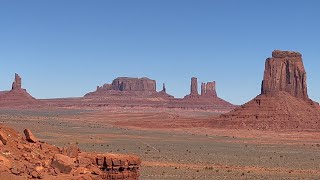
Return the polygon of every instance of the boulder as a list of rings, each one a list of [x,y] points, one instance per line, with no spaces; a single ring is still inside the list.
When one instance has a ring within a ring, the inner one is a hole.
[[[65,155],[60,154],[56,154],[52,160],[51,166],[54,168],[57,168],[61,173],[68,174],[71,172],[74,167],[74,160],[71,158]]]
[[[38,141],[35,137],[31,131],[32,130],[26,129],[25,128],[24,132],[26,139],[28,142],[35,143]]]
[[[77,146],[72,144],[73,145],[69,145],[64,147],[63,148],[61,151],[62,154],[67,156],[71,158],[76,158],[78,155],[80,150]]]
[[[0,142],[4,145],[8,144],[7,143],[7,137],[4,133],[0,131]]]
[[[5,168],[11,169],[12,168],[12,164],[9,159],[8,159],[5,157],[1,155],[0,156],[0,166],[7,167]]]

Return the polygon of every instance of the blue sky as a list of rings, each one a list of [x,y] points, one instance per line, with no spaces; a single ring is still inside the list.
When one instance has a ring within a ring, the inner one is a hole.
[[[36,0],[24,1],[12,0],[8,1],[0,0],[0,90],[10,89],[14,73],[19,73],[23,79],[23,86],[34,96],[38,98],[68,97],[81,96],[90,91],[95,91],[95,87],[111,81],[117,76],[142,77],[146,76],[156,80],[160,90],[162,82],[166,83],[168,92],[173,95],[181,97],[189,93],[190,79],[193,75],[198,77],[199,81],[217,81],[217,87],[219,96],[235,104],[241,104],[251,99],[260,93],[260,85],[262,79],[265,59],[270,56],[273,49],[294,50],[302,53],[308,76],[309,95],[316,101],[320,101],[320,10],[320,1],[276,0],[168,0],[97,0],[93,1],[75,0],[55,0],[50,1]]]

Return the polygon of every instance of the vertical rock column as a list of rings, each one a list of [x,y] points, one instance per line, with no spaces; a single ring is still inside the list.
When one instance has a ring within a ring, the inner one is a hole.
[[[202,83],[201,86],[201,96],[204,96],[206,93],[206,83]]]
[[[217,97],[216,86],[216,82],[214,81],[212,82],[208,82],[206,85],[206,95],[208,96]]]
[[[198,92],[198,85],[197,78],[193,77],[191,79],[191,90],[190,95],[199,95]]]
[[[22,85],[21,84],[21,77],[17,74],[15,74],[15,79],[12,85],[12,90],[17,89],[21,89]]]
[[[272,52],[272,57],[267,59],[265,65],[264,77],[262,83],[261,94],[270,94],[275,93],[280,91],[284,91],[290,94],[295,97],[306,100],[309,99],[307,91],[306,72],[302,60],[302,55],[298,52],[286,51],[282,51],[276,50]]]
[[[166,92],[166,87],[164,82],[163,85],[163,90],[161,91]]]

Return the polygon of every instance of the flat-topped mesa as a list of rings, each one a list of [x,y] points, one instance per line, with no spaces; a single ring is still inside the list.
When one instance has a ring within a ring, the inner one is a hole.
[[[114,79],[112,83],[113,84],[105,84],[102,86],[97,86],[97,92],[102,91],[139,91],[156,92],[156,81],[148,78],[137,78],[123,77],[119,77],[115,79]]]
[[[22,89],[22,85],[21,78],[16,72],[15,75],[15,79],[12,85],[12,90],[18,89]]]
[[[292,57],[296,57],[300,58],[298,57],[302,58],[302,56],[299,52],[289,51],[274,50],[272,53],[272,57],[275,58],[281,58]]]
[[[102,98],[112,98],[110,99],[117,97],[117,98],[121,96],[123,98],[155,98],[170,99],[174,97],[166,93],[166,88],[164,83],[162,91],[158,92],[156,90],[156,81],[145,77],[141,78],[119,77],[115,79],[114,79],[111,84],[105,84],[102,86],[97,86],[97,87],[96,91],[92,92],[86,94],[85,97]]]
[[[196,77],[192,77],[191,80],[191,86],[190,95],[199,95],[198,90],[198,82]]]
[[[265,94],[267,95],[276,93],[280,91],[284,91],[297,98],[307,100],[309,99],[307,91],[306,72],[303,65],[302,56],[299,52],[283,51],[276,50],[272,52],[272,58],[268,58],[266,61],[263,82],[262,80],[261,94]]]
[[[155,92],[156,90],[156,81],[145,77],[143,78],[135,78],[123,77],[119,77],[121,78],[116,78],[112,83],[113,90],[126,91],[146,91]]]

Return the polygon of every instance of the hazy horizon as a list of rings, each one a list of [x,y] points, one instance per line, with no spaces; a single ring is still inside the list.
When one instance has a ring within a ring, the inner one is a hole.
[[[91,2],[81,0],[57,1],[4,1],[0,3],[0,91],[11,89],[14,73],[18,73],[22,78],[24,87],[36,98],[78,97],[94,90],[105,83],[111,83],[113,79],[120,76],[135,77],[146,77],[156,80],[158,90],[162,89],[162,83],[166,83],[167,92],[177,97],[182,97],[190,92],[190,77],[198,77],[198,83],[212,81],[216,81],[218,96],[234,104],[242,104],[250,100],[259,94],[265,61],[275,49],[297,51],[301,53],[307,73],[308,90],[310,98],[316,101],[320,102],[320,53],[319,49],[320,35],[320,25],[318,19],[320,13],[318,9],[320,2],[316,1],[302,1],[294,0],[274,1],[238,1],[234,0],[218,1],[167,0],[157,1],[138,0],[134,1],[105,1],[99,0]]]

